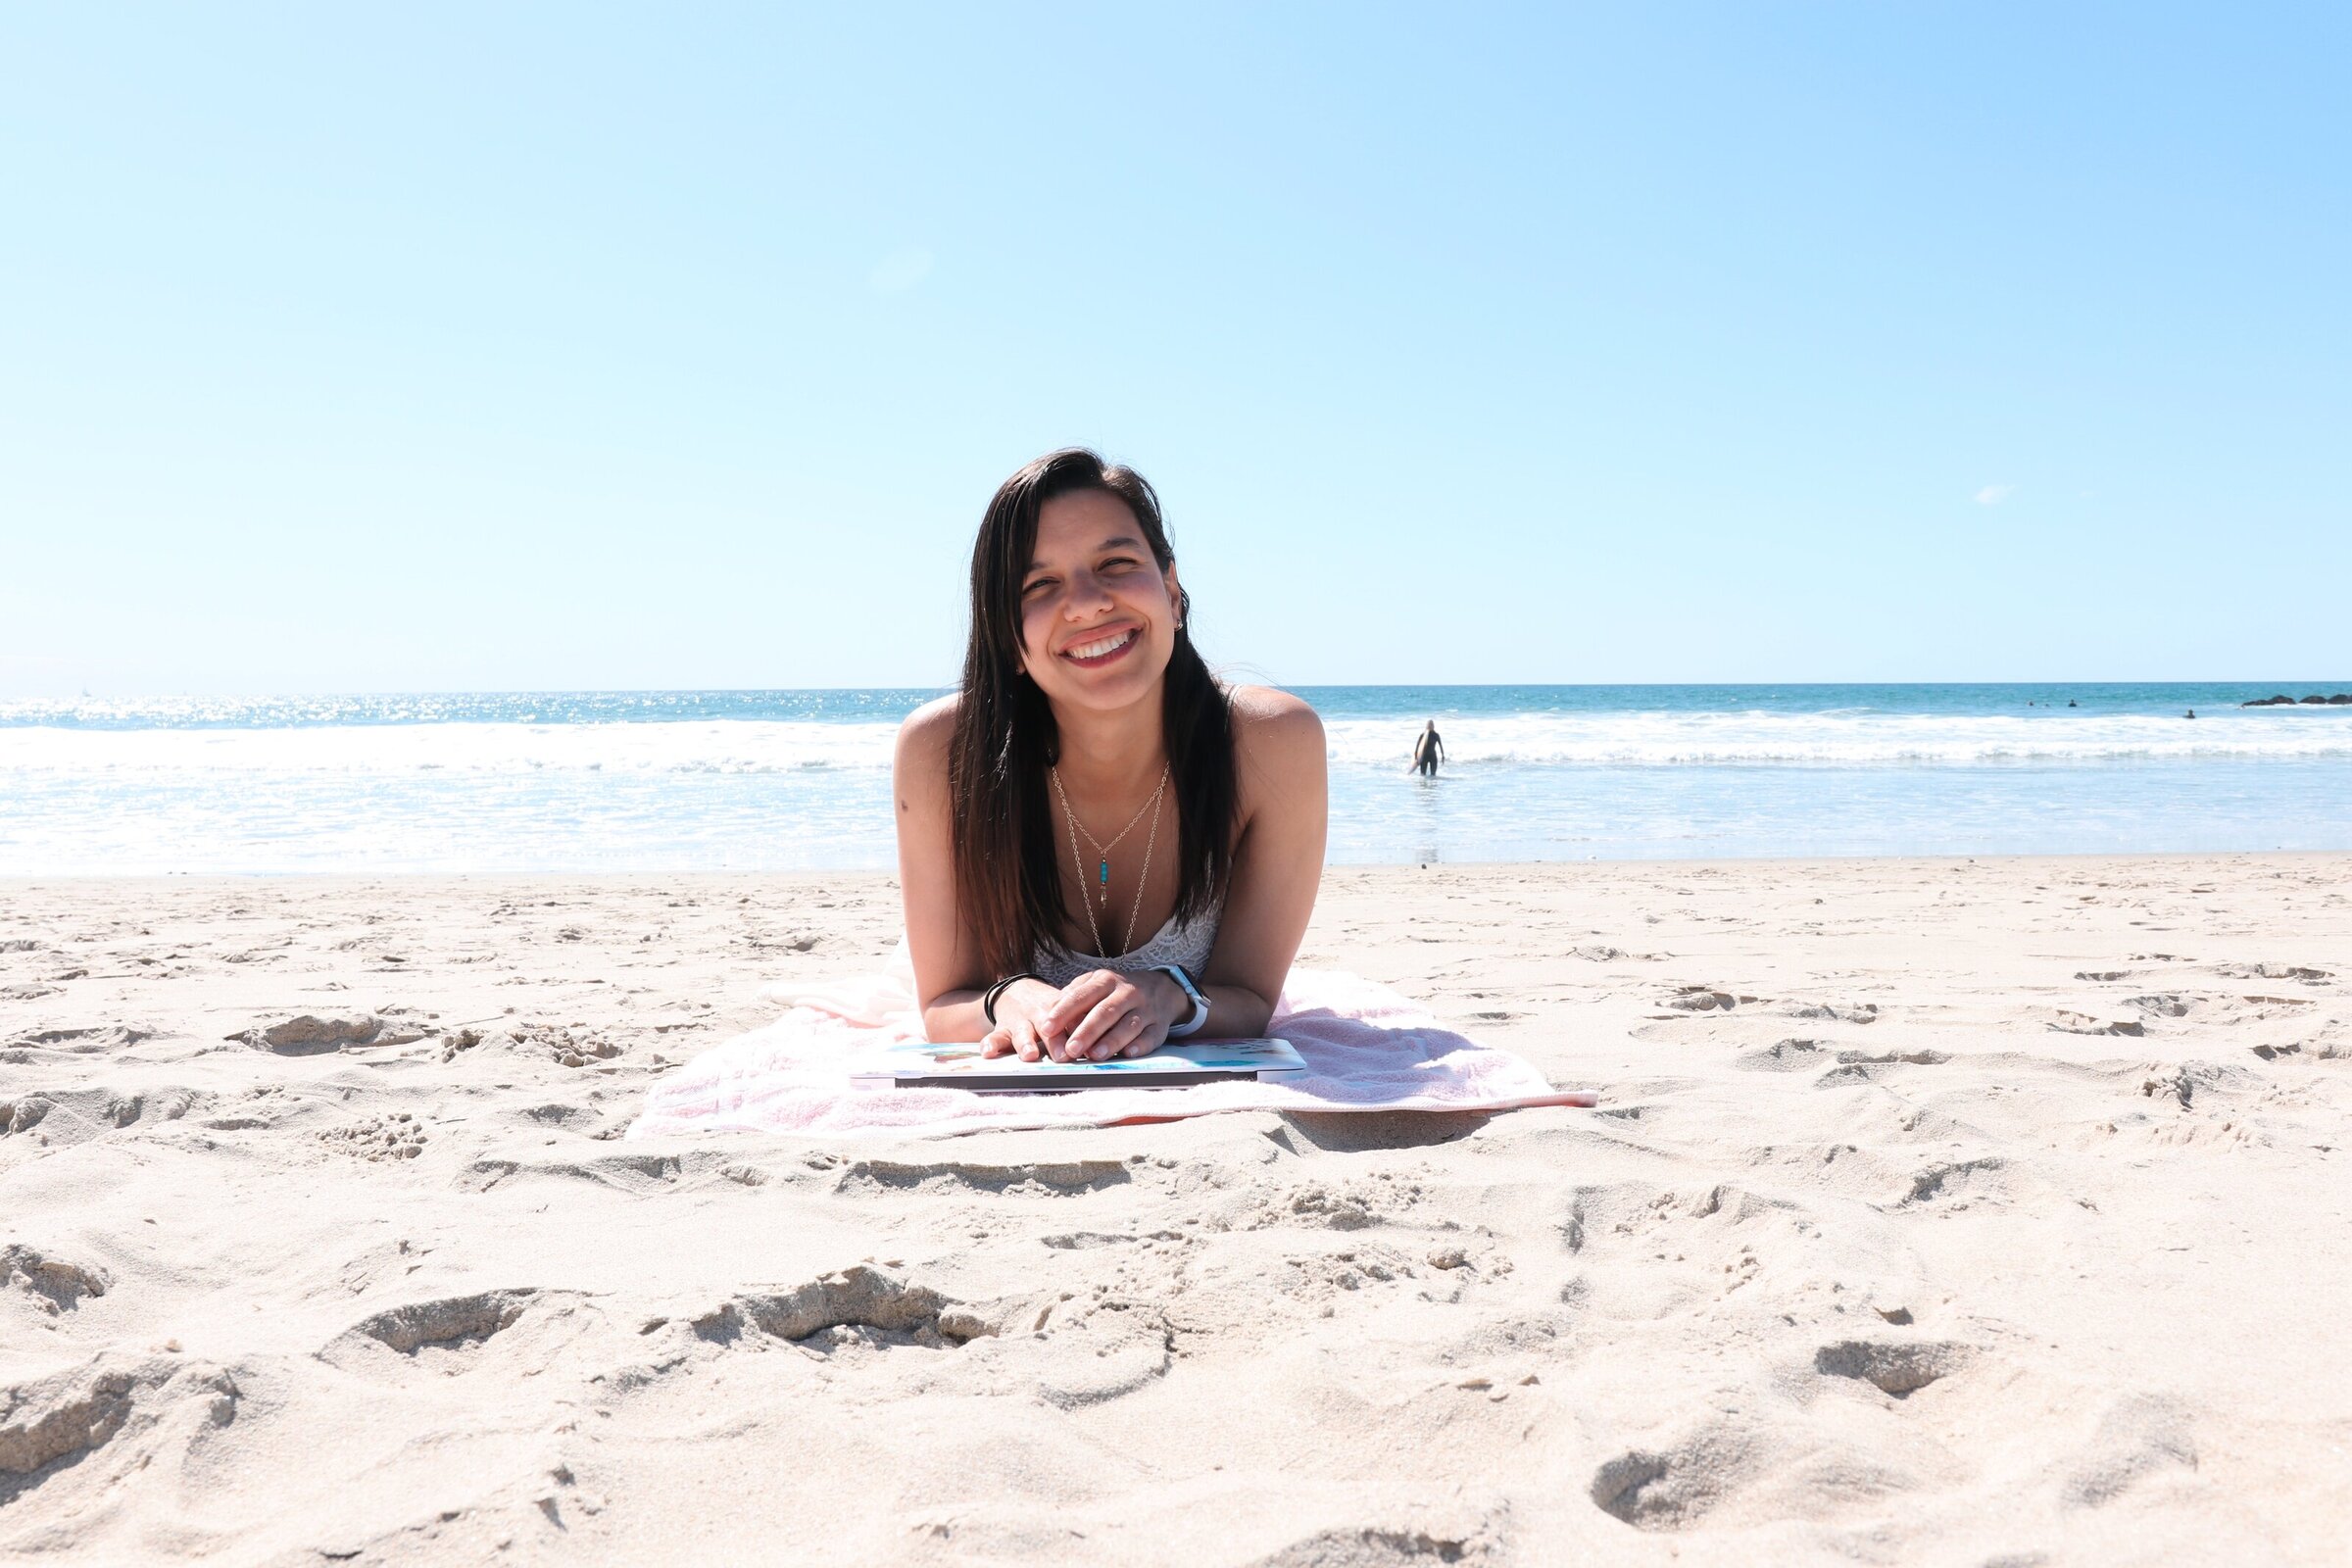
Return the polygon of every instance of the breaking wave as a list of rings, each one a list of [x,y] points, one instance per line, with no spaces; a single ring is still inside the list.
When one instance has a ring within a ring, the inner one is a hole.
[[[2306,714],[2226,713],[2196,720],[2151,715],[2020,717],[1974,715],[1628,712],[1484,715],[1449,720],[1442,728],[1450,766],[1467,769],[1800,765],[1851,767],[2352,759],[2352,710]],[[196,775],[603,772],[641,774],[748,774],[888,769],[898,728],[893,720],[725,720],[324,724],[299,727],[73,728],[41,725],[0,726],[0,774]],[[1395,719],[1327,718],[1329,755],[1337,767],[1404,767],[1415,729]]]

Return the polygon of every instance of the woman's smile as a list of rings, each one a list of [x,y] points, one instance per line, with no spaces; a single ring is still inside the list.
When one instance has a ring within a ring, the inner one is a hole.
[[[1119,660],[1131,652],[1141,640],[1141,627],[1130,625],[1100,635],[1090,636],[1088,640],[1065,648],[1061,653],[1062,658],[1085,668],[1102,667]]]

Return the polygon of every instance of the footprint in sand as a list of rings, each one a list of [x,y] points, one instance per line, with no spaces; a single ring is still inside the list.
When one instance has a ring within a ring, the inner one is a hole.
[[[1072,1410],[1102,1404],[1142,1390],[1165,1376],[1172,1364],[1172,1334],[1154,1313],[1146,1321],[1134,1321],[1134,1314],[1099,1315],[1060,1330],[1046,1341],[1017,1341],[1018,1359],[1043,1358],[1044,1364],[1033,1369],[1037,1396],[1059,1409]]]
[[[929,1288],[913,1284],[891,1269],[859,1264],[786,1291],[740,1293],[689,1322],[695,1337],[711,1343],[732,1344],[754,1331],[821,1350],[834,1348],[842,1330],[866,1344],[954,1348],[999,1332],[992,1319]]]
[[[1769,1047],[1747,1053],[1734,1059],[1734,1065],[1743,1070],[1783,1072],[1796,1071],[1828,1063],[1832,1058],[1832,1052],[1810,1039],[1785,1039]]]
[[[1413,1568],[1432,1563],[1474,1563],[1500,1559],[1499,1533],[1483,1520],[1478,1527],[1466,1530],[1453,1525],[1402,1528],[1388,1526],[1344,1526],[1319,1530],[1249,1564],[1247,1568],[1330,1568],[1344,1564],[1351,1568]]]
[[[316,1136],[329,1147],[370,1162],[412,1160],[422,1153],[426,1139],[422,1124],[409,1111],[387,1112],[345,1126],[321,1130]]]
[[[130,1414],[133,1378],[123,1371],[102,1371],[85,1378],[70,1373],[34,1385],[7,1388],[0,1407],[8,1411],[9,1421],[0,1427],[0,1504],[10,1500],[18,1490],[39,1485],[40,1473],[59,1460],[102,1446],[121,1429]]]
[[[378,1043],[384,1028],[383,1020],[370,1013],[321,1015],[303,1014],[269,1025],[258,1024],[224,1037],[229,1041],[285,1055],[322,1054]]]
[[[1970,1202],[2009,1197],[2008,1161],[1995,1155],[1971,1159],[1934,1163],[1913,1175],[1907,1191],[1896,1197],[1891,1206],[1900,1207],[1930,1202],[1958,1200],[1954,1206],[1964,1206]]]
[[[157,1091],[152,1102],[146,1094],[123,1094],[100,1085],[87,1088],[49,1091],[0,1102],[0,1136],[31,1134],[36,1143],[64,1146],[77,1144],[133,1126],[146,1119],[173,1120],[185,1115],[190,1108],[211,1099],[180,1091]]]
[[[2199,1458],[2187,1410],[2178,1401],[2159,1396],[2138,1395],[2123,1397],[2105,1414],[2092,1441],[2061,1485],[2060,1498],[2068,1507],[2096,1508],[2110,1503],[2145,1478],[2167,1468],[2196,1469]]]
[[[947,1192],[958,1190],[996,1195],[1066,1197],[1125,1185],[1133,1180],[1129,1161],[1106,1158],[994,1163],[976,1160],[945,1158],[933,1160],[861,1159],[851,1162],[836,1184],[842,1193],[881,1190]]]
[[[82,1027],[62,1027],[37,1030],[19,1035],[8,1043],[15,1048],[79,1054],[101,1054],[113,1053],[155,1037],[157,1031],[126,1025],[101,1025]]]
[[[1875,1023],[1882,1016],[1879,1004],[1866,1003],[1838,1004],[1793,1004],[1785,1010],[1789,1017],[1834,1020],[1859,1024]]]
[[[620,1054],[620,1047],[581,1025],[564,1026],[525,1021],[509,1031],[508,1048],[519,1054],[544,1055],[564,1067],[575,1068],[611,1059]]]
[[[1761,1446],[1752,1434],[1739,1427],[1721,1423],[1701,1428],[1666,1448],[1630,1450],[1599,1465],[1588,1490],[1594,1505],[1623,1522],[1644,1531],[1674,1531],[1691,1528],[1749,1481],[1759,1467]]]
[[[171,1356],[127,1363],[102,1353],[95,1363],[25,1383],[0,1386],[0,1508],[4,1508],[64,1471],[103,1461],[96,1457],[111,1445],[130,1444],[133,1450],[116,1465],[115,1486],[148,1467],[159,1457],[154,1444],[141,1444],[172,1411],[192,1402],[200,1406],[198,1420],[219,1427],[233,1419],[240,1391],[228,1374],[219,1368]]]
[[[540,1293],[528,1288],[497,1291],[423,1301],[393,1307],[355,1324],[349,1335],[367,1338],[400,1354],[413,1356],[427,1346],[479,1346],[514,1325]]]
[[[2060,1009],[2045,1026],[2051,1031],[2082,1035],[2137,1037],[2145,1034],[2145,1024],[2136,1019],[2107,1021],[2075,1011]]]
[[[350,1373],[381,1382],[485,1374],[492,1379],[532,1375],[552,1363],[575,1341],[602,1329],[607,1319],[598,1304],[578,1292],[513,1287],[396,1304],[369,1315],[319,1348],[318,1358]]]
[[[82,1298],[104,1297],[113,1282],[104,1268],[50,1256],[23,1243],[0,1247],[0,1290],[22,1293],[33,1299],[46,1314],[54,1316],[77,1307]]]
[[[2331,973],[2315,967],[2266,962],[2250,964],[2228,963],[2217,965],[2217,972],[2230,977],[2249,979],[2293,980],[2309,985],[2325,984],[2332,978]]]
[[[1898,1400],[1964,1368],[1976,1355],[1970,1347],[1950,1342],[1873,1341],[1848,1340],[1822,1347],[1815,1352],[1814,1369],[1822,1375],[1866,1383]]]
[[[1659,1004],[1678,1011],[1698,1012],[1716,1010],[1730,1011],[1742,1004],[1753,1004],[1760,999],[1701,986],[1681,987],[1676,994],[1663,1000]]]

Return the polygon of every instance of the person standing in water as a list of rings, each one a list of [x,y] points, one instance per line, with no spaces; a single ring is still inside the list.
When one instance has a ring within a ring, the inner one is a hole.
[[[1444,751],[1442,740],[1432,719],[1426,723],[1424,732],[1417,738],[1412,752],[1414,769],[1423,776],[1433,777],[1437,775]]]

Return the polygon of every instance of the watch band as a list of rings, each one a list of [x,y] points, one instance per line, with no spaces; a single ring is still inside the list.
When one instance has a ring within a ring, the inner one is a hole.
[[[1166,1033],[1172,1039],[1191,1035],[1202,1027],[1208,1017],[1209,1002],[1186,970],[1179,964],[1156,965],[1157,970],[1170,976],[1192,1003],[1193,1010],[1187,1019],[1170,1027]]]

